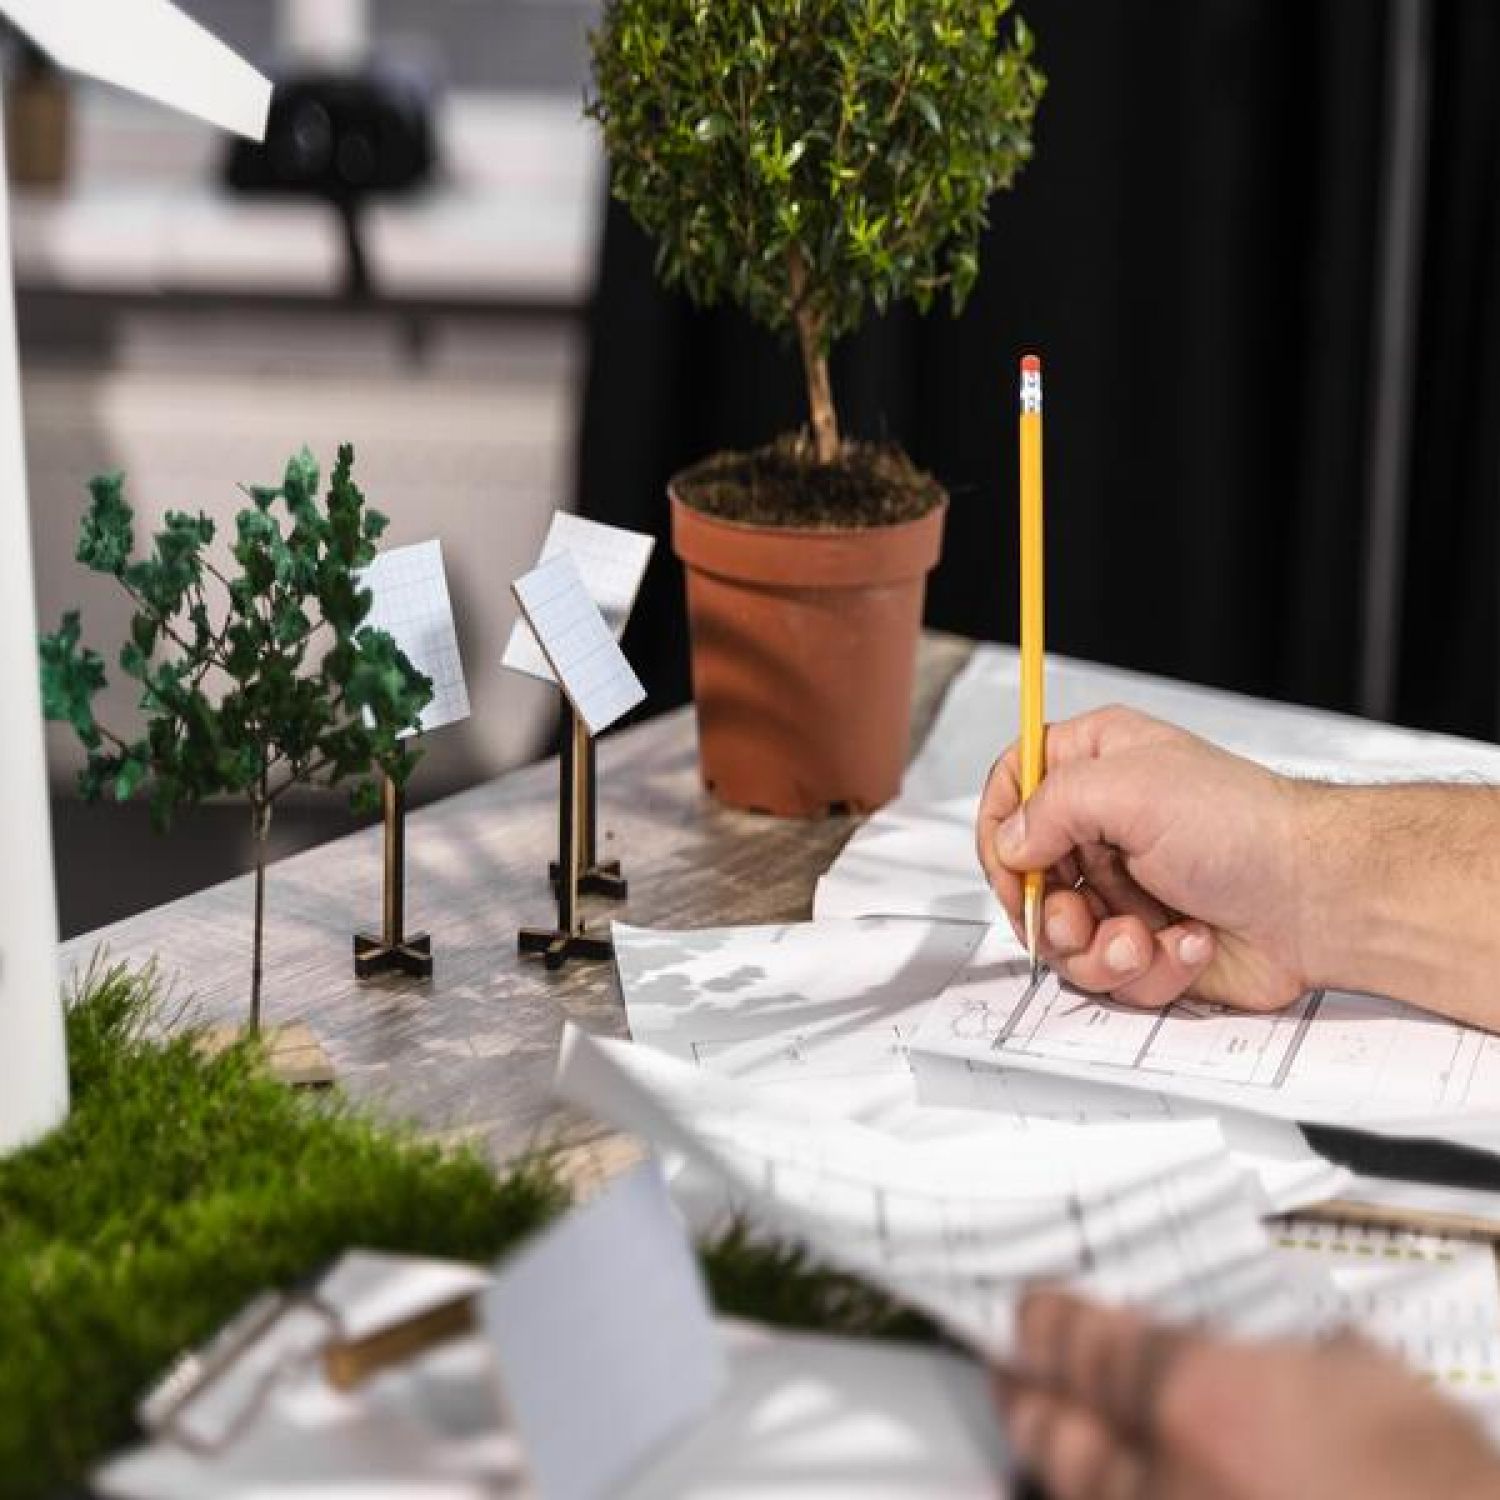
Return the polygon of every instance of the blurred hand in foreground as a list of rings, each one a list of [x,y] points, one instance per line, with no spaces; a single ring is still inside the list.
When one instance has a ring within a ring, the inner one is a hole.
[[[1054,1500],[1417,1500],[1491,1500],[1500,1495],[1500,1459],[1475,1423],[1389,1358],[1351,1336],[1316,1345],[1287,1342],[1244,1344],[1165,1328],[1134,1312],[1101,1308],[1064,1293],[1044,1290],[1029,1294],[1019,1314],[1017,1370],[997,1377],[997,1389],[1016,1457]]]

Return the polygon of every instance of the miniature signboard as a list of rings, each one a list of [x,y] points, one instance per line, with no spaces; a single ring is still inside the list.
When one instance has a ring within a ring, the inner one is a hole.
[[[727,1364],[695,1256],[657,1166],[653,1161],[637,1168],[503,1263],[483,1303],[482,1323],[494,1353],[503,1398],[523,1445],[539,1493],[551,1500],[598,1500],[617,1495],[626,1479],[666,1443],[703,1417],[726,1384]]]
[[[553,675],[591,737],[597,735],[642,701],[647,694],[590,595],[577,565],[570,553],[562,552],[512,583],[512,590]]]
[[[431,541],[382,551],[361,575],[361,582],[372,591],[373,603],[365,623],[390,634],[418,671],[432,680],[433,697],[420,715],[420,731],[425,733],[469,717],[470,708],[449,595],[440,540]]]
[[[599,609],[616,640],[620,640],[635,603],[654,544],[653,537],[558,511],[553,517],[538,562],[546,562],[563,552],[569,553],[577,565],[586,590]],[[503,666],[548,682],[554,677],[524,617],[515,623],[502,660]]]

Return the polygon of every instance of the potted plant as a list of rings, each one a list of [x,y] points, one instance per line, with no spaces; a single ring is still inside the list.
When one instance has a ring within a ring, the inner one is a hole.
[[[253,950],[248,1012],[249,1031],[260,1031],[267,843],[273,808],[293,787],[351,782],[355,808],[372,811],[379,803],[378,772],[404,782],[419,754],[399,733],[414,727],[433,690],[388,634],[363,624],[373,602],[358,573],[372,561],[387,518],[370,508],[352,477],[353,450],[344,446],[320,503],[318,464],[305,449],[287,463],[281,486],[250,488],[251,504],[237,514],[232,571],[209,555],[216,529],[210,517],[170,511],[145,555],[136,555],[133,514],[119,473],[94,479],[76,554],[85,567],[116,579],[134,605],[129,637],[116,654],[120,670],[140,684],[143,721],[131,737],[98,723],[92,700],[107,685],[104,660],[82,644],[79,614],[71,611],[40,644],[43,706],[47,718],[71,725],[88,753],[79,788],[86,801],[148,794],[153,824],[164,831],[178,809],[224,793],[244,799],[249,811],[255,862]]]
[[[944,292],[958,310],[975,281],[988,201],[1029,159],[1031,122],[1043,87],[1028,30],[1006,0],[610,0],[591,42],[596,89],[587,110],[601,125],[616,195],[658,244],[658,272],[703,305],[729,298],[770,329],[796,340],[807,385],[808,427],[754,452],[716,455],[675,477],[670,490],[674,549],[685,564],[694,687],[704,780],[728,804],[793,816],[875,807],[897,793],[904,765],[925,578],[939,556],[946,497],[896,446],[853,440],[841,431],[829,375],[829,347],[868,315],[908,298],[924,311]]]

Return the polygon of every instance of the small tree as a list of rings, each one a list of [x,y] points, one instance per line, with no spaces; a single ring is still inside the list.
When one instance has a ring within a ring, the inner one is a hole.
[[[266,853],[273,805],[294,786],[352,783],[353,802],[362,810],[378,804],[377,770],[403,782],[418,756],[397,734],[415,726],[432,688],[386,633],[363,625],[372,603],[357,574],[372,561],[387,518],[370,509],[352,478],[353,450],[340,448],[325,503],[318,503],[319,467],[306,449],[289,461],[280,487],[250,487],[251,506],[238,513],[232,556],[239,572],[226,574],[207,554],[216,529],[209,517],[169,511],[146,556],[135,555],[134,520],[119,473],[94,479],[76,553],[81,564],[117,580],[135,605],[128,639],[117,653],[120,670],[140,684],[143,725],[134,739],[117,734],[95,720],[93,698],[107,684],[103,658],[80,644],[80,615],[70,611],[40,645],[43,707],[47,718],[71,724],[88,752],[79,787],[86,801],[149,794],[153,825],[164,831],[178,809],[220,794],[242,796],[249,806],[255,855],[254,937],[249,1028],[260,1027]]]
[[[923,311],[946,289],[957,312],[975,281],[988,201],[1030,157],[1032,120],[1045,81],[1031,62],[1033,39],[1019,16],[1005,23],[1011,0],[608,0],[602,25],[591,37],[596,86],[588,111],[602,126],[616,194],[658,244],[658,272],[706,305],[728,296],[773,330],[796,333],[803,362],[816,456],[834,462],[842,449],[827,363],[831,342],[859,325],[868,309],[910,297]]]

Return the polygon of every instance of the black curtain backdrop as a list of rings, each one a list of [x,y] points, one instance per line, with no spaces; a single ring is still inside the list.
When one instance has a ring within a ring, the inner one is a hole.
[[[954,496],[943,560],[929,590],[928,623],[984,638],[1015,639],[1015,358],[1030,347],[1044,354],[1048,388],[1049,645],[1057,651],[1262,694],[1350,710],[1359,708],[1382,212],[1390,124],[1388,4],[1325,0],[1024,0],[1050,86],[1038,120],[1036,158],[1012,191],[995,199],[978,288],[962,318],[895,311],[835,350],[835,391],[847,431],[897,438]],[[1397,715],[1412,723],[1494,736],[1500,649],[1494,578],[1500,565],[1500,300],[1495,219],[1500,184],[1500,9],[1489,0],[1431,0],[1425,14],[1429,104],[1415,299],[1419,366],[1409,434],[1395,658]],[[718,448],[752,446],[804,420],[796,356],[731,310],[698,311],[654,282],[651,245],[612,202],[594,306],[578,468],[580,510],[663,538],[626,645],[659,708],[685,699],[688,685],[679,570],[668,549],[665,484],[672,471]]]

